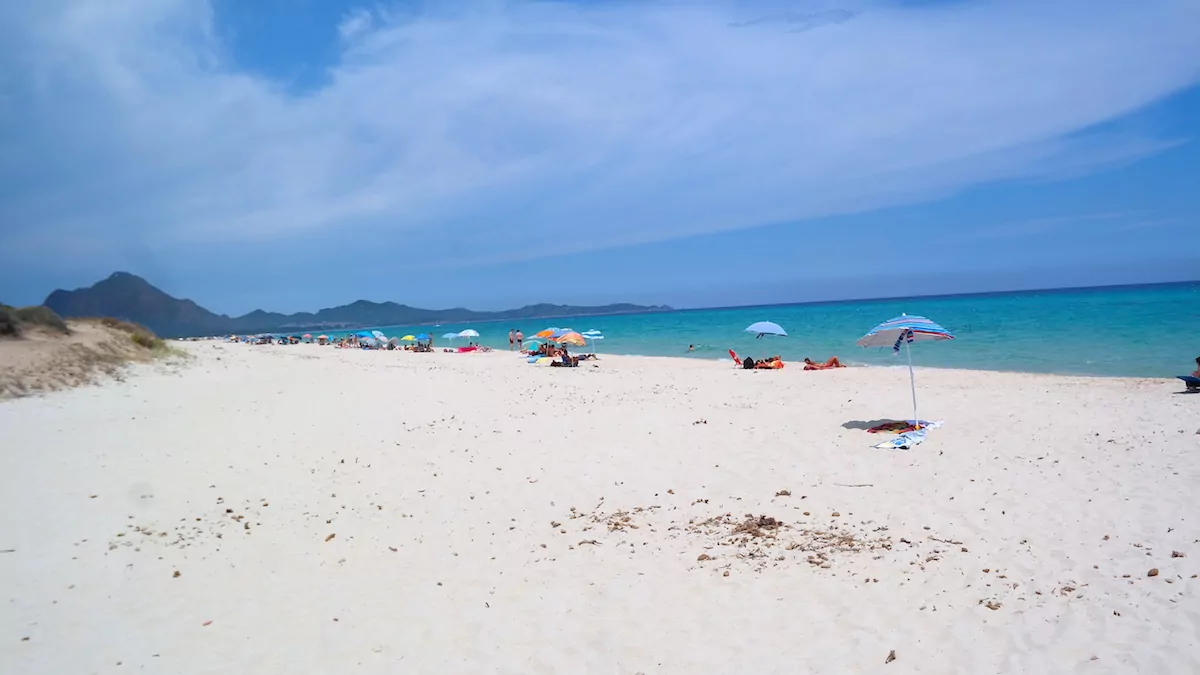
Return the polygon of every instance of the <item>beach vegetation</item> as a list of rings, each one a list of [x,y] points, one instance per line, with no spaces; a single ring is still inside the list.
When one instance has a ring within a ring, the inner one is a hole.
[[[138,323],[107,317],[83,319],[126,334],[132,342],[146,349],[157,352],[169,351],[169,348],[164,340],[160,338],[148,328]]]
[[[29,330],[40,329],[55,333],[70,334],[70,330],[66,322],[56,313],[48,307],[42,306],[13,307],[0,303],[0,336],[13,337],[21,337]]]

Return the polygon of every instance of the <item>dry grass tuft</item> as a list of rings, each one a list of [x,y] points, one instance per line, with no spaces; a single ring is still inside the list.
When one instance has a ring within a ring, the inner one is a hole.
[[[134,343],[144,348],[152,350],[166,350],[168,345],[154,334],[151,330],[140,324],[107,317],[89,318],[79,320],[92,323],[97,323],[108,328],[117,330],[127,334]]]

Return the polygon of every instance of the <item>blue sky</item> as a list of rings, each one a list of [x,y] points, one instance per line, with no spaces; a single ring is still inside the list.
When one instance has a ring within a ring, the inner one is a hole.
[[[423,2],[328,0],[16,0],[0,5],[0,302],[37,304],[50,290],[88,285],[120,269],[219,312],[312,310],[361,298],[488,309],[538,302],[595,303],[625,301],[701,306],[1200,278],[1200,3],[1182,0],[739,1],[733,2],[458,0]]]

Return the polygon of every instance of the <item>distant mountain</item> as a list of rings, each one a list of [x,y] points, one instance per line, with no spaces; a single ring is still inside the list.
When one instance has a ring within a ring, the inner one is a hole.
[[[391,302],[378,303],[362,300],[346,305],[321,310],[315,313],[303,312],[289,315],[256,310],[238,318],[215,314],[190,300],[173,298],[138,276],[124,272],[117,272],[92,286],[72,291],[54,290],[43,303],[63,317],[111,317],[143,324],[162,337],[173,337],[323,329],[332,330],[371,326],[404,325],[525,319],[670,311],[671,307],[616,304],[600,306],[579,306],[544,304],[529,305],[518,309],[495,312],[475,311],[463,308],[440,310],[421,309]]]
[[[139,323],[149,328],[161,336],[168,337],[222,333],[231,322],[229,317],[212,313],[190,300],[177,299],[163,292],[139,277],[128,273],[118,272],[88,288],[71,291],[54,290],[43,303],[64,318],[87,317],[111,317]]]

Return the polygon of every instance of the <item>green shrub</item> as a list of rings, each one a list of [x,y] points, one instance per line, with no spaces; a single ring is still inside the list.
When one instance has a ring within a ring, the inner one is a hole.
[[[26,327],[38,326],[62,333],[70,333],[70,329],[62,318],[49,308],[44,306],[30,306],[14,309],[13,311],[18,321]]]
[[[66,335],[71,332],[64,320],[52,310],[44,306],[33,306],[18,308],[0,304],[0,336],[19,337],[32,328],[39,327]]]
[[[147,332],[136,332],[129,334],[132,341],[145,348],[154,350],[166,348],[163,340]]]
[[[0,304],[0,336],[5,337],[20,337],[23,331],[19,320],[16,315],[14,308],[6,305]]]

